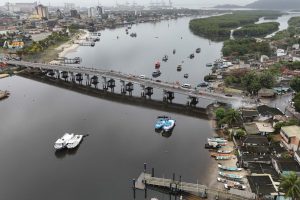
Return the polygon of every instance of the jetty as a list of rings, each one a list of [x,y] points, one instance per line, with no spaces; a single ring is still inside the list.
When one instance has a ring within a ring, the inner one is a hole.
[[[145,190],[147,189],[162,189],[176,195],[176,194],[187,193],[195,195],[201,197],[208,196],[211,200],[217,196],[221,199],[247,200],[255,199],[256,195],[252,193],[235,189],[225,190],[207,187],[207,186],[196,183],[190,183],[181,181],[181,176],[179,180],[175,180],[175,176],[173,173],[173,179],[162,178],[154,177],[153,174],[149,174],[144,172],[142,172],[135,182],[133,179],[133,189]]]

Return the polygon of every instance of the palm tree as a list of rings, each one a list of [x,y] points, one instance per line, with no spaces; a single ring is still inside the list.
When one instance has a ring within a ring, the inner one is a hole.
[[[300,179],[296,174],[295,172],[292,172],[286,175],[281,176],[280,181],[279,190],[280,192],[284,192],[286,197],[288,197],[292,198],[292,200],[300,199]]]

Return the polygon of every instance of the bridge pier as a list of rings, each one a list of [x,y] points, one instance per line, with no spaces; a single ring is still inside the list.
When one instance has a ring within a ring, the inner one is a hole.
[[[125,85],[126,87],[126,91],[128,91],[129,92],[129,96],[132,96],[132,91],[134,90],[134,86],[132,82],[130,82]]]
[[[97,86],[99,82],[98,79],[98,77],[94,75],[94,76],[91,77],[91,83],[95,86],[93,87],[98,88],[98,86]]]
[[[102,75],[103,81],[103,90],[106,91],[108,90],[107,83],[107,77],[103,76]]]
[[[148,87],[150,86],[146,87],[143,85],[141,85],[142,88],[141,97],[146,99],[148,95],[149,98],[150,100],[153,93],[153,87]]]
[[[71,82],[75,83],[75,77],[73,72],[70,72],[71,78]]]
[[[68,76],[68,72],[67,71],[63,71],[61,72],[62,76],[62,77],[65,81],[66,82],[67,82]]]
[[[48,70],[48,73],[52,78],[55,74],[56,73],[52,70]]]
[[[125,95],[126,93],[125,81],[124,80],[120,80],[121,86],[121,94]]]
[[[76,76],[76,81],[79,82],[80,86],[82,83],[83,77],[81,73],[77,73]]]
[[[164,91],[164,95],[163,100],[164,102],[168,102],[172,103],[172,100],[175,98],[174,93],[174,92],[164,90],[163,93]]]
[[[89,74],[85,74],[86,78],[86,85],[88,86],[92,85],[90,83],[90,75]]]
[[[55,70],[55,74],[57,75],[57,79],[60,79],[60,74],[59,70]]]
[[[190,96],[187,98],[191,100],[187,102],[188,106],[192,107],[196,107],[196,105],[197,105],[199,101],[197,97]]]
[[[116,88],[115,84],[115,80],[111,78],[107,83],[107,85],[111,90],[112,94],[114,91],[115,86]]]

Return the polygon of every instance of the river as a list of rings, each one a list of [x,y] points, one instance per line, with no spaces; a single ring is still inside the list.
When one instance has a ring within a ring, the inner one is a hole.
[[[142,171],[144,162],[148,163],[148,169],[154,167],[156,176],[172,177],[172,172],[176,173],[176,178],[182,175],[182,180],[190,182],[209,183],[210,172],[217,163],[210,158],[208,151],[204,150],[204,145],[207,137],[211,136],[213,132],[208,121],[196,118],[113,102],[81,94],[23,78],[16,76],[0,80],[0,90],[10,90],[12,96],[0,102],[0,136],[0,159],[1,163],[0,180],[0,198],[10,200],[18,199],[29,200],[36,199],[51,200],[55,199],[59,200],[68,199],[78,200],[87,199],[133,199],[132,187],[132,178],[137,178]],[[166,21],[154,24],[140,24],[132,27],[132,32],[137,32],[137,38],[132,38],[125,34],[125,28],[102,31],[101,41],[94,47],[81,47],[75,52],[71,53],[67,57],[80,56],[83,60],[83,64],[96,67],[104,67],[125,72],[150,76],[154,68],[154,62],[161,58],[165,54],[169,54],[169,60],[161,66],[162,76],[158,79],[170,81],[187,81],[192,84],[200,83],[205,75],[211,70],[204,65],[219,57],[222,43],[215,43],[193,35],[188,28],[189,17],[176,20]],[[89,134],[75,151],[55,152],[53,146],[56,139],[66,132],[73,132],[79,134]],[[177,124],[171,136],[164,137],[153,130],[155,120],[158,115],[168,115],[176,119]],[[148,199],[154,196],[165,200],[169,195],[155,192],[148,192]],[[186,57],[193,52],[198,46],[203,50],[192,60]],[[176,66],[183,60],[183,72],[176,72]],[[143,192],[137,192],[137,199],[144,199]],[[182,77],[184,73],[189,73],[190,77],[186,80]],[[172,55],[173,48],[177,49],[176,54]],[[160,92],[156,98],[163,98]]]

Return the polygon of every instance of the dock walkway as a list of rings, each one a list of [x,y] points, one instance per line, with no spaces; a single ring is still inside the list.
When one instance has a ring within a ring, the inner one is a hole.
[[[181,191],[193,194],[200,196],[201,194],[205,193],[210,197],[220,196],[218,197],[221,199],[246,200],[255,199],[255,194],[249,192],[232,189],[230,190],[223,190],[211,188],[208,188],[207,186],[199,184],[183,182],[176,181],[176,180],[161,178],[153,177],[149,174],[142,172],[144,173],[141,173],[137,180],[134,186],[138,189],[145,189],[145,184],[148,186],[163,188],[174,191],[175,188],[177,192],[178,191]]]

